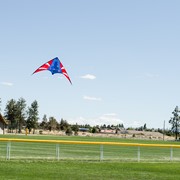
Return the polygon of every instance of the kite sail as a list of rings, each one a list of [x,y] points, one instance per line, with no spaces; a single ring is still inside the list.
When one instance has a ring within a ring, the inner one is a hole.
[[[33,74],[44,70],[49,70],[52,74],[53,75],[57,73],[61,73],[62,74],[68,79],[71,84],[72,84],[72,83],[68,74],[66,70],[63,65],[58,58],[58,57],[55,58],[50,60],[41,66],[36,70],[33,72]]]

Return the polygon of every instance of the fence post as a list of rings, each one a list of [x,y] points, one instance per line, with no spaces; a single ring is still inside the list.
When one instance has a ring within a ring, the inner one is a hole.
[[[138,153],[137,151],[138,158],[138,162],[140,162],[140,146],[138,146]]]
[[[7,142],[7,146],[6,159],[9,160],[10,160],[10,152],[11,146],[11,142]]]
[[[103,159],[103,145],[101,145],[100,148],[100,161],[104,160]]]
[[[59,158],[60,156],[59,155],[60,151],[59,144],[56,144],[56,157],[59,162]]]
[[[171,147],[170,150],[170,161],[173,161],[173,147]]]

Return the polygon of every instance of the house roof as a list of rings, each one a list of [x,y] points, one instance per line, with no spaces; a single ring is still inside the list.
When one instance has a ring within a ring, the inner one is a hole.
[[[8,124],[7,123],[1,114],[0,115],[0,121],[4,123],[4,124]]]

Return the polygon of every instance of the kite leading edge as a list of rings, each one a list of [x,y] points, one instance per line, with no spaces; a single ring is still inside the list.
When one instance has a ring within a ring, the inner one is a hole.
[[[63,65],[58,58],[57,56],[56,58],[52,59],[41,66],[36,70],[33,72],[33,74],[44,70],[49,70],[52,74],[53,75],[57,73],[61,73],[62,74],[68,79],[71,84],[72,84],[72,83],[68,74],[66,70]]]

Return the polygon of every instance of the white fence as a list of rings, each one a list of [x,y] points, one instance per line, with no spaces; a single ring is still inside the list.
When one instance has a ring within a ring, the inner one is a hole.
[[[15,159],[19,160],[24,159],[30,160],[28,159],[53,160],[84,160],[117,161],[139,161],[137,162],[144,161],[148,162],[163,161],[161,162],[168,161],[180,161],[180,145],[155,144],[148,144],[130,143],[108,142],[98,142],[76,141],[52,140],[45,140],[23,139],[12,139],[0,138],[0,159],[4,159],[11,160]]]

